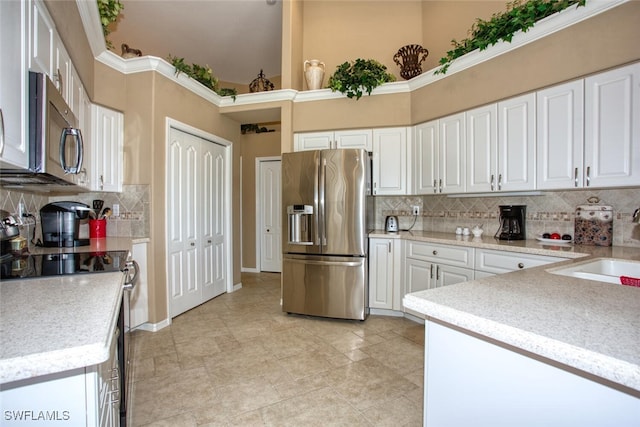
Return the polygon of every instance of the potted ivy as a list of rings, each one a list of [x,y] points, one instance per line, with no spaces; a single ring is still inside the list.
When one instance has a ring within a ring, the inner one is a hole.
[[[110,33],[110,29],[108,28],[111,23],[116,21],[118,17],[124,6],[119,0],[97,0],[98,7],[100,18],[100,20],[106,45],[109,48],[113,48],[112,43],[106,38]]]
[[[369,96],[374,88],[384,83],[395,81],[395,76],[387,72],[387,67],[375,60],[369,59],[365,60],[359,58],[352,62],[345,62],[337,67],[335,73],[328,79],[328,86],[333,92],[338,91],[344,94],[349,98],[361,98],[366,91]]]

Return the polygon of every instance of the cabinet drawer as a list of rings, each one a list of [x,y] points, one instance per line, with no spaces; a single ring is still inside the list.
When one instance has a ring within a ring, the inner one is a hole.
[[[431,243],[411,241],[407,241],[406,252],[406,257],[421,260],[430,261],[455,266],[473,268],[473,260],[474,248],[470,248],[455,246],[443,245]]]
[[[491,273],[499,274],[538,266],[562,261],[568,258],[526,254],[511,252],[477,249],[475,255],[475,270]]]

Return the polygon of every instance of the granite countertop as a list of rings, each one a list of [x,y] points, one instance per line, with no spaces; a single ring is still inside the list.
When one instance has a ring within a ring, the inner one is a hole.
[[[592,375],[640,392],[640,288],[636,288],[552,274],[546,271],[557,266],[585,262],[585,258],[610,257],[640,261],[640,248],[579,246],[571,246],[571,250],[562,250],[557,256],[576,258],[556,264],[542,266],[410,294],[404,297],[403,306],[424,315],[427,320],[436,320],[471,332]],[[423,240],[449,244],[460,244],[529,253],[550,255],[551,248],[539,250],[537,240],[504,244],[498,241],[480,242],[458,242],[455,238],[442,233],[414,232],[411,236],[399,234],[398,238]],[[389,236],[381,232],[370,237]]]
[[[113,338],[122,297],[124,275],[120,272],[102,273],[60,276],[0,281],[0,384],[56,373],[98,364],[108,359],[110,346]],[[130,250],[132,244],[146,239],[133,240],[128,238],[107,238],[103,239],[91,239],[91,245],[72,248],[30,248],[31,253],[68,253],[94,251]]]

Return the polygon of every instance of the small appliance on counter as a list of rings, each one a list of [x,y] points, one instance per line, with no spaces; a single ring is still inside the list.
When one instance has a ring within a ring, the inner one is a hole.
[[[79,239],[79,230],[80,222],[88,218],[90,209],[89,206],[82,203],[69,201],[61,201],[47,204],[40,209],[42,233],[42,246],[47,247],[64,247],[85,246],[91,244],[88,238]]]
[[[391,215],[386,217],[385,222],[385,231],[388,232],[398,232],[399,230],[399,226],[398,217],[393,215]]]
[[[4,210],[0,210],[0,258],[4,258],[6,257],[11,258],[12,247],[11,246],[11,240],[19,236],[19,230],[18,225],[14,217]]]
[[[526,229],[525,225],[526,219],[526,205],[499,205],[500,213],[499,217],[500,221],[500,227],[496,233],[495,237],[500,240],[526,240]]]

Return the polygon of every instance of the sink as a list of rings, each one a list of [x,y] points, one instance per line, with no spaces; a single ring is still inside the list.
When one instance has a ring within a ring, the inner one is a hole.
[[[596,281],[620,284],[620,276],[626,276],[636,278],[640,278],[640,261],[635,261],[605,258],[599,258],[592,260],[575,264],[565,267],[554,268],[546,270],[549,273]]]

